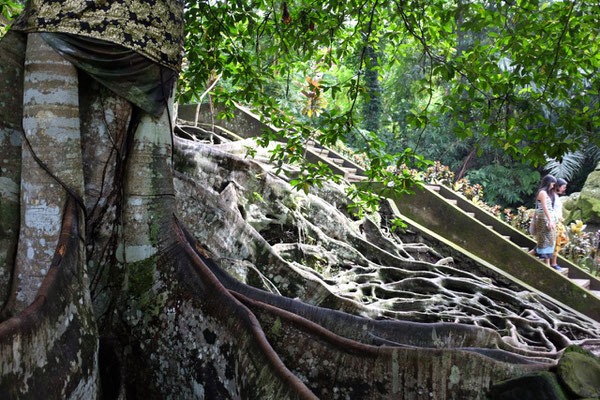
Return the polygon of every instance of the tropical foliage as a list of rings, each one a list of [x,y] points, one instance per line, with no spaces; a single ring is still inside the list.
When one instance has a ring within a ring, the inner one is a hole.
[[[23,7],[21,2],[17,1],[5,0],[0,0],[0,38],[4,35],[9,28],[12,20],[20,13]]]
[[[555,158],[598,143],[599,109],[598,104],[600,55],[597,37],[600,26],[598,4],[589,2],[516,1],[512,2],[386,1],[283,2],[229,2],[189,1],[187,8],[187,64],[181,84],[181,99],[192,100],[202,94],[212,70],[223,74],[222,84],[215,88],[215,100],[225,104],[237,101],[252,105],[275,124],[286,129],[287,146],[278,148],[273,157],[290,161],[301,160],[305,141],[320,130],[319,141],[329,145],[350,139],[356,150],[364,152],[370,176],[386,182],[405,175],[385,175],[387,165],[426,168],[417,154],[423,154],[425,145],[439,137],[452,144],[447,151],[458,151],[465,166],[476,156],[493,154],[488,169],[481,168],[470,178],[479,179],[493,200],[512,206],[527,199],[537,178],[522,164],[544,165],[547,158]],[[319,103],[306,108],[307,98],[296,82],[306,82],[306,77],[319,78]],[[306,174],[313,181],[329,177],[328,169],[307,167]],[[461,179],[469,169],[461,170],[460,161],[455,169]],[[410,182],[394,182],[397,188],[410,187]],[[449,139],[448,132],[462,140]]]
[[[287,143],[274,149],[273,161],[300,162],[304,171],[293,183],[302,190],[334,175],[327,166],[303,162],[304,149],[309,138],[334,147],[347,142],[367,168],[367,175],[398,191],[410,191],[418,175],[407,173],[390,173],[388,168],[427,170],[427,159],[437,159],[452,169],[454,184],[464,178],[480,184],[483,191],[477,198],[488,203],[514,207],[529,201],[541,174],[539,167],[551,160],[563,163],[547,165],[550,170],[577,180],[576,170],[585,170],[598,156],[600,117],[600,40],[600,6],[597,2],[526,0],[491,2],[392,0],[294,2],[186,0],[186,59],[179,86],[180,101],[201,101],[207,88],[219,77],[209,100],[227,106],[237,101],[253,107],[272,124],[281,127]],[[19,1],[0,0],[3,30],[22,7]],[[355,187],[350,189],[359,204],[376,204],[375,197]],[[280,137],[273,135],[262,138],[263,145]]]
[[[485,186],[487,201],[513,207],[529,199],[537,174],[528,174],[549,160],[560,160],[568,173],[570,159],[581,160],[580,152],[597,151],[599,140],[599,50],[600,10],[597,2],[525,0],[504,2],[422,1],[354,1],[294,2],[186,0],[186,63],[179,86],[181,101],[198,101],[216,75],[221,78],[212,91],[211,101],[230,106],[234,101],[253,106],[272,123],[282,128],[288,144],[275,150],[274,159],[301,162],[305,142],[320,130],[319,141],[331,146],[341,140],[363,154],[371,177],[390,183],[384,169],[390,165],[426,168],[422,158],[439,160],[456,172],[456,180],[467,176]],[[3,30],[20,8],[20,1],[0,0]],[[329,178],[332,171],[307,165],[308,182]],[[410,188],[411,181],[395,182],[395,188]],[[265,137],[264,143],[277,138]]]
[[[586,226],[582,221],[578,220],[570,224],[567,229],[569,241],[563,249],[562,254],[573,261],[589,270],[589,272],[595,275],[600,275],[600,231],[593,233],[584,231]]]
[[[593,144],[588,144],[581,149],[574,152],[570,152],[564,155],[561,160],[552,159],[546,164],[545,169],[554,176],[565,179],[569,182],[569,186],[574,187],[576,190],[582,186],[590,172],[592,172],[600,160],[600,147]]]

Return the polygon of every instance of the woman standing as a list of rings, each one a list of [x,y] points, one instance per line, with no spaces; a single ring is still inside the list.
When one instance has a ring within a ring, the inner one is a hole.
[[[556,219],[556,244],[551,262],[551,266],[556,270],[560,270],[561,268],[557,263],[558,254],[565,245],[570,241],[563,222],[562,203],[560,196],[566,192],[567,183],[563,178],[558,178],[554,188],[555,196],[554,212]]]
[[[538,189],[536,197],[535,226],[535,233],[537,245],[535,249],[536,254],[549,266],[553,254],[556,241],[556,225],[554,211],[554,205],[555,195],[554,190],[557,181],[555,177],[551,175],[546,175],[543,178]]]

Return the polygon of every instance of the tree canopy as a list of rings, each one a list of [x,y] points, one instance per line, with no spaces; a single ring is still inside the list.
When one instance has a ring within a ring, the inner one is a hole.
[[[219,75],[221,83],[215,87],[216,100],[226,103],[236,101],[253,105],[274,124],[286,129],[287,146],[278,150],[274,157],[292,161],[301,158],[305,140],[313,136],[326,145],[345,139],[350,132],[363,138],[371,175],[385,181],[403,179],[397,187],[409,187],[410,179],[406,175],[394,176],[384,171],[389,164],[414,166],[421,163],[419,141],[428,126],[453,130],[458,139],[486,136],[485,143],[476,140],[475,151],[481,153],[489,143],[514,159],[538,165],[591,144],[598,146],[600,55],[598,41],[600,11],[598,3],[582,1],[391,1],[367,0],[363,1],[287,2],[239,1],[233,2],[189,1],[186,8],[187,39],[186,52],[187,64],[183,77],[181,91],[183,100],[198,100],[210,81]],[[368,85],[370,71],[380,71],[380,78],[408,56],[415,58],[422,66],[409,89],[419,98],[402,116],[406,131],[417,137],[416,149],[404,148],[392,155],[385,152],[380,138],[359,120],[364,117],[356,103],[373,101]],[[285,113],[287,105],[281,96],[273,96],[272,79],[277,76],[283,84],[286,97],[298,71],[319,79],[316,95],[331,100],[319,113],[319,131]],[[314,182],[326,175],[328,169],[308,164],[302,185]],[[333,76],[327,72],[344,67],[347,73]]]
[[[241,1],[229,2],[186,0],[186,62],[179,85],[181,101],[199,101],[210,86],[214,101],[227,105],[235,101],[252,106],[273,124],[283,129],[287,145],[276,149],[272,158],[284,161],[302,161],[307,139],[313,138],[327,145],[346,140],[366,154],[370,177],[388,183],[393,180],[400,191],[408,189],[415,180],[408,174],[394,174],[385,169],[388,165],[418,167],[432,154],[423,148],[450,131],[461,141],[441,144],[451,151],[463,151],[465,164],[469,154],[491,154],[512,176],[522,175],[521,161],[536,166],[599,145],[599,55],[600,5],[585,1],[392,1],[370,0],[359,1],[291,2]],[[294,184],[303,189],[333,175],[327,167],[304,162],[304,172]],[[289,100],[297,92],[306,103],[302,110],[319,123],[292,116]],[[389,121],[379,121],[381,88],[372,88],[382,80],[389,111]],[[19,11],[18,1],[1,0],[4,24]],[[527,189],[525,185],[511,200],[519,202]],[[264,144],[277,137],[264,137]],[[497,164],[487,169],[499,172]],[[414,100],[404,101],[409,94]],[[503,197],[501,187],[497,196]]]

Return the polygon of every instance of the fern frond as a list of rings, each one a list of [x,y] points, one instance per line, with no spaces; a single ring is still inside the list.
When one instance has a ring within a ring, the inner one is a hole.
[[[568,181],[571,179],[582,166],[585,161],[586,156],[583,150],[579,150],[564,155],[562,161],[559,161],[555,159],[550,159],[544,167],[547,172],[558,178],[562,178]]]

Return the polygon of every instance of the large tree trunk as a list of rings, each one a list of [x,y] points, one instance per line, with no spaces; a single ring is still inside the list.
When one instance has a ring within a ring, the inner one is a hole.
[[[74,66],[59,55],[42,39],[40,34],[29,34],[27,44],[23,99],[23,127],[25,140],[22,149],[22,164],[28,166],[21,171],[20,206],[21,214],[19,242],[13,279],[13,290],[8,303],[12,313],[17,314],[31,303],[41,285],[52,259],[59,238],[62,213],[67,194],[65,187],[81,199],[84,195],[81,150],[77,71]]]
[[[19,221],[20,217],[19,204],[21,165],[21,130],[23,113],[22,109],[23,87],[18,83],[23,81],[24,62],[26,43],[24,36],[9,32],[0,42],[0,53],[3,61],[0,65],[0,83],[6,88],[12,83],[16,83],[13,90],[0,90],[0,160],[2,160],[2,172],[0,178],[0,287],[0,315],[4,315],[5,306],[9,295],[19,234]]]
[[[80,241],[79,213],[75,201],[71,199],[66,205],[59,240],[51,264],[44,266],[49,269],[33,302],[17,315],[0,324],[0,393],[5,399],[36,398],[95,398],[99,391],[98,362],[98,334],[89,294],[88,284],[84,271],[85,262],[83,245]]]
[[[216,146],[170,137],[172,104],[159,119],[132,111],[128,103],[87,82],[78,86],[81,149],[78,167],[69,167],[69,188],[86,188],[80,204],[50,180],[39,184],[58,193],[51,203],[42,197],[43,211],[58,206],[63,219],[55,246],[46,239],[44,252],[54,254],[51,262],[35,256],[28,266],[44,274],[42,286],[15,316],[0,323],[0,393],[3,398],[246,398],[251,399],[368,398],[477,398],[496,382],[554,368],[566,345],[577,344],[597,352],[600,335],[599,324],[528,291],[509,279],[478,270],[466,260],[453,260],[420,243],[409,243],[410,233],[392,234],[389,225],[389,209],[359,221],[349,214],[342,186],[326,183],[308,195],[293,191],[286,180],[273,174],[260,151],[255,161],[243,158],[244,142]],[[17,193],[18,169],[28,172],[19,179],[26,183],[39,165],[15,140],[4,151],[11,169],[2,193],[2,210],[17,210],[19,197],[26,208],[25,190]],[[26,286],[35,280],[35,274],[15,276],[9,255],[14,253],[18,220],[2,222],[3,270],[0,289],[8,293],[7,275]],[[62,170],[63,149],[54,149],[44,154],[43,162],[51,172]],[[19,79],[22,59],[12,56],[14,67],[0,69],[1,79]],[[21,125],[3,111],[1,127],[4,140]],[[22,241],[27,241],[27,220],[21,222]],[[172,147],[179,172],[173,178]],[[56,133],[59,140],[74,135],[65,131]],[[23,40],[14,37],[10,46],[23,46]],[[298,171],[292,166],[285,166],[292,175]]]

